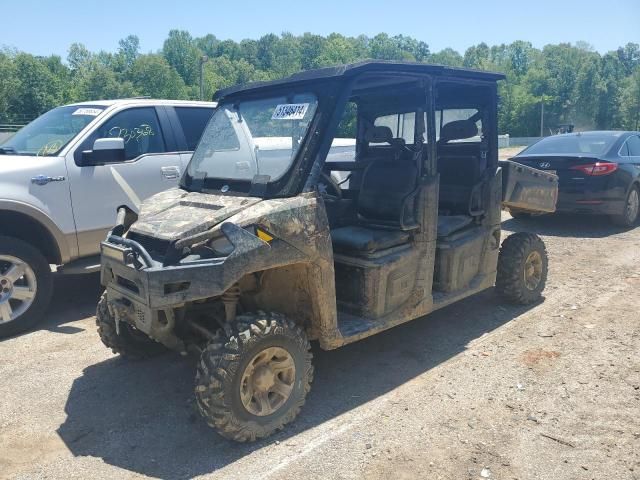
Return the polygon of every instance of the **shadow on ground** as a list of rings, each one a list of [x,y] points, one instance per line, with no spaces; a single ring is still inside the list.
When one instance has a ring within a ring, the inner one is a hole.
[[[561,237],[566,237],[601,238],[624,232],[623,228],[613,225],[608,217],[604,216],[557,214],[549,215],[535,216],[524,219],[519,219],[511,218],[502,222],[502,228],[509,231],[526,231],[543,235]]]
[[[83,329],[67,324],[95,315],[96,306],[103,289],[100,283],[99,273],[78,275],[54,275],[54,290],[52,302],[47,311],[47,315],[44,321],[35,327],[38,329],[45,329],[56,333],[71,334],[80,333]]]
[[[54,288],[51,303],[47,309],[43,320],[28,330],[18,333],[12,337],[18,337],[39,330],[47,330],[55,333],[68,334],[76,334],[85,330],[77,326],[69,325],[72,323],[95,315],[96,306],[103,289],[100,283],[100,273],[78,275],[62,275],[54,274]]]
[[[342,414],[394,389],[464,351],[469,342],[499,327],[525,312],[527,307],[500,307],[490,290],[426,317],[337,350],[326,352],[315,349],[314,356],[316,374],[311,393],[298,419],[283,432],[253,444],[238,444],[225,440],[207,427],[194,408],[193,395],[194,361],[171,354],[137,363],[129,363],[117,357],[86,368],[82,376],[74,381],[65,409],[67,419],[57,432],[75,456],[101,457],[106,463],[134,472],[164,479],[190,478],[215,471],[272,442],[281,441]]]

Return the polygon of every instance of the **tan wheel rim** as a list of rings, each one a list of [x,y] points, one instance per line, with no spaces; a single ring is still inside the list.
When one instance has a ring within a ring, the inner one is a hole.
[[[542,279],[543,263],[541,254],[537,251],[533,251],[528,256],[525,262],[524,271],[524,282],[527,289],[534,290],[538,287]]]
[[[240,386],[240,392],[241,400],[246,410],[255,416],[265,416],[270,415],[277,411],[289,398],[293,389],[295,380],[295,365],[292,355],[282,347],[269,347],[256,354],[247,365],[242,375]]]

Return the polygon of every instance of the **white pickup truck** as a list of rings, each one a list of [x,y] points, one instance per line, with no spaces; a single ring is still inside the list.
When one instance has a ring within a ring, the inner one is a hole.
[[[88,102],[58,107],[42,115],[0,145],[0,338],[29,328],[41,318],[51,299],[53,288],[52,264],[61,273],[83,273],[99,269],[99,245],[115,222],[117,208],[127,206],[136,213],[142,200],[155,193],[176,186],[215,107],[215,103],[139,99]]]

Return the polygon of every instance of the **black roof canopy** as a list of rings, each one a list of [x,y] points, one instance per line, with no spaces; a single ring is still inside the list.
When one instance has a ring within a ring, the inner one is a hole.
[[[257,93],[261,91],[289,85],[294,86],[326,81],[336,81],[345,80],[356,75],[364,73],[376,73],[393,75],[430,76],[438,76],[455,77],[463,79],[494,82],[505,79],[505,75],[501,73],[476,70],[421,63],[374,60],[367,60],[361,62],[300,72],[284,78],[271,81],[255,82],[240,86],[235,86],[219,90],[214,95],[214,100],[219,100],[226,97],[244,93]]]

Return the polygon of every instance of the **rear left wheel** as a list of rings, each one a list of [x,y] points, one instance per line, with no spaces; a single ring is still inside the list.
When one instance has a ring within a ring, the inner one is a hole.
[[[513,234],[506,238],[501,247],[498,260],[496,287],[497,292],[509,302],[517,304],[530,304],[538,301],[545,286],[548,273],[548,259],[545,245],[540,237],[531,233],[522,232]]]

